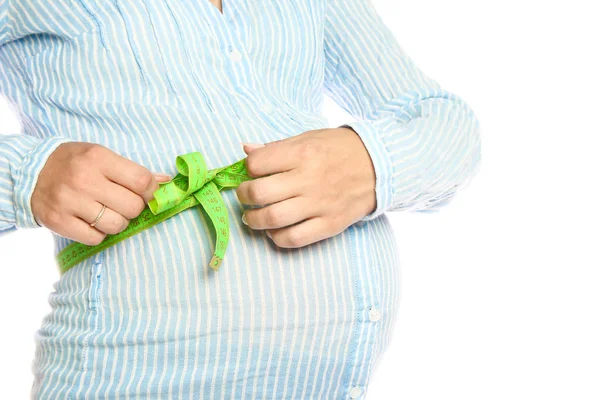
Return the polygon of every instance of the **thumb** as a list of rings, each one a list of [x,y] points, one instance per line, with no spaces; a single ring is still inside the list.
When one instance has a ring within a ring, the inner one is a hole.
[[[251,153],[254,149],[262,147],[264,147],[264,144],[254,143],[242,143],[244,152],[247,154]]]
[[[170,181],[172,178],[171,176],[166,174],[160,173],[153,173],[153,174],[158,183],[166,182]]]
[[[300,137],[300,135],[296,135],[276,140],[262,144],[263,143],[242,143],[244,151],[248,154],[254,150],[261,147],[270,146],[278,146],[298,140]]]

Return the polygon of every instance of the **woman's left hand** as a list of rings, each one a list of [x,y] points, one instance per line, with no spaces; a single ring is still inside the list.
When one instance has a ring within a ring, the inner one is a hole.
[[[246,210],[241,219],[252,229],[267,230],[267,234],[279,247],[301,247],[336,235],[374,210],[376,205],[375,174],[370,156],[361,139],[351,128],[329,128],[308,131],[292,137],[267,143],[260,148],[244,143],[244,150],[247,154],[246,165],[248,175],[255,179],[242,182],[236,189],[236,194],[240,202],[247,205],[265,206]]]

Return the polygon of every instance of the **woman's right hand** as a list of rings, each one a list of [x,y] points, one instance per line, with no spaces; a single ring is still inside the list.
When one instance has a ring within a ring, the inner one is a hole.
[[[40,173],[31,200],[31,208],[37,222],[62,236],[90,246],[96,245],[102,242],[107,234],[116,234],[127,228],[129,220],[138,216],[153,197],[153,193],[160,187],[158,183],[170,180],[169,176],[161,174],[154,174],[144,167],[116,153],[102,145],[86,142],[68,142],[60,145],[52,152]],[[106,210],[94,227],[90,226],[101,210],[104,203]]]

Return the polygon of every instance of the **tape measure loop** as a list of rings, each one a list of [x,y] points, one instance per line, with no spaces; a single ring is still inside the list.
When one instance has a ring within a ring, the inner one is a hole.
[[[56,258],[59,269],[61,275],[71,268],[84,260],[117,243],[157,224],[188,208],[199,205],[207,212],[214,227],[216,236],[214,253],[208,265],[216,271],[222,263],[229,239],[229,222],[226,205],[220,191],[237,187],[244,181],[253,179],[247,173],[245,165],[245,158],[225,167],[208,170],[203,157],[198,151],[177,156],[176,161],[176,167],[179,172],[171,181],[159,183],[159,188],[154,193],[154,197],[138,217],[131,219],[127,228],[123,231],[114,235],[108,234],[102,242],[95,246],[88,246],[78,242],[74,242],[68,245],[57,254]]]

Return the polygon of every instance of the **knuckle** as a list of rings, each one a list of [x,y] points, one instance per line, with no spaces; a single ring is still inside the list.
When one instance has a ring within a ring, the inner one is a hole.
[[[272,239],[274,243],[283,248],[292,248],[300,246],[300,239],[298,235],[297,231],[291,228],[286,229],[277,231],[272,234]]]
[[[94,246],[99,245],[103,241],[106,236],[107,235],[100,232],[97,234],[95,234],[88,238],[88,242],[86,244],[90,246]]]
[[[248,190],[248,195],[251,201],[254,203],[262,204],[263,200],[264,200],[265,192],[263,185],[262,185],[258,182],[253,182],[249,185]]]
[[[64,184],[75,188],[79,188],[85,185],[87,177],[85,172],[87,171],[89,175],[90,167],[89,162],[84,160],[80,157],[76,159],[72,160],[68,170],[65,175],[65,179],[63,180]]]
[[[62,217],[61,213],[55,210],[50,210],[45,214],[44,219],[48,225],[56,226],[60,224]]]
[[[128,211],[128,215],[124,216],[130,219],[134,218],[138,216],[139,216],[144,209],[146,204],[144,200],[140,197],[136,195],[136,199],[131,202],[129,206],[130,208]]]
[[[69,195],[67,190],[56,190],[58,191],[54,192],[52,197],[53,199],[53,203],[56,205],[61,205],[65,204],[69,201],[72,201],[71,196]]]
[[[84,153],[81,154],[77,154],[72,157],[70,161],[71,176],[74,172],[82,170],[89,161],[89,160]]]
[[[298,232],[297,230],[290,230],[286,238],[287,246],[292,247],[298,247],[302,246],[303,238]]]
[[[321,143],[316,141],[312,141],[308,140],[310,141],[305,141],[300,147],[299,152],[300,150],[300,155],[304,158],[308,158],[312,156],[313,155],[320,153],[323,149],[321,148],[323,147]]]
[[[70,175],[71,181],[74,186],[78,188],[85,186],[87,177],[86,174],[86,168],[87,167],[79,166],[72,170]]]
[[[91,160],[94,161],[98,161],[102,159],[105,155],[105,148],[102,146],[97,144],[93,144],[89,146],[88,146],[83,153],[84,157],[87,161]]]
[[[105,233],[116,234],[122,231],[123,229],[123,223],[122,218],[115,218],[111,220],[111,221],[108,228],[108,232]]]
[[[274,227],[278,227],[283,225],[283,220],[284,216],[283,216],[282,212],[275,208],[271,207],[265,210],[265,218],[268,225]]]
[[[142,213],[146,206],[145,200],[140,197],[136,205],[136,217]]]
[[[246,169],[250,177],[255,177],[259,175],[258,166],[258,159],[254,156],[253,152],[247,156],[245,163],[246,163]]]
[[[236,195],[237,200],[241,202],[240,197],[240,193],[242,193],[242,189],[243,184],[244,186],[248,184],[246,182],[242,182],[238,187],[234,189],[235,197]]]
[[[143,192],[149,187],[152,182],[153,176],[151,172],[147,170],[146,170],[137,177],[134,183],[135,187],[134,189],[139,193]]]
[[[286,247],[283,242],[281,236],[281,235],[275,233],[271,233],[272,236],[271,237],[272,241],[279,247]]]

